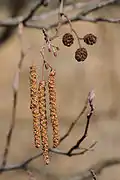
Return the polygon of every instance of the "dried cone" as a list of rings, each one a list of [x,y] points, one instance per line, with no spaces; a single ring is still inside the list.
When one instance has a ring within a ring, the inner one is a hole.
[[[65,46],[69,47],[73,44],[74,40],[73,35],[69,33],[67,33],[63,35],[62,41]]]
[[[49,91],[49,102],[50,106],[49,109],[50,107],[50,112],[51,122],[53,130],[53,148],[56,148],[59,144],[60,139],[59,130],[59,124],[57,115],[57,111],[56,98],[56,93],[55,80],[55,76],[56,72],[53,70],[52,69],[49,75],[48,85]]]
[[[39,84],[38,92],[39,94],[39,104],[40,120],[40,124],[41,138],[42,146],[43,154],[44,162],[47,164],[49,164],[49,152],[48,141],[48,137],[47,130],[48,130],[47,126],[47,122],[46,107],[46,95],[45,91],[46,91],[45,85],[46,87],[46,83],[45,81],[41,81]]]
[[[89,34],[85,35],[83,39],[84,39],[84,42],[89,45],[92,45],[96,43],[97,39],[98,38],[94,35],[92,34]]]
[[[84,48],[80,48],[76,50],[75,54],[75,58],[78,62],[83,61],[87,58],[88,54],[86,49]]]
[[[39,116],[40,118],[39,109],[38,98],[37,83],[37,78],[36,67],[34,66],[30,66],[30,78],[29,76],[30,84],[30,96],[31,102],[30,107],[32,111],[33,119],[33,127],[34,139],[35,147],[38,148],[40,147],[40,127]]]

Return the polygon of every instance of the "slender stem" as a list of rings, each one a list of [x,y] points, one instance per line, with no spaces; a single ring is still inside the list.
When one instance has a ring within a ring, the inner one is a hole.
[[[80,39],[76,31],[73,29],[71,21],[68,17],[68,16],[63,13],[61,13],[61,16],[64,16],[68,22],[71,30],[75,35],[77,39],[79,47],[80,48],[81,48]]]

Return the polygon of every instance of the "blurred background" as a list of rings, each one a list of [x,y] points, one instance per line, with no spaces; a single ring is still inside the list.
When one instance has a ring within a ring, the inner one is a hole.
[[[95,101],[94,99],[95,112],[92,117],[87,139],[83,142],[82,147],[86,148],[95,141],[98,141],[93,151],[90,151],[81,156],[70,157],[52,154],[51,162],[49,166],[44,166],[42,157],[36,159],[36,160],[29,164],[29,166],[37,178],[38,179],[43,179],[53,180],[66,179],[85,171],[100,160],[111,159],[116,157],[120,157],[120,110],[119,112],[120,104],[120,49],[120,24],[118,24],[101,22],[95,23],[79,21],[71,23],[81,38],[88,33],[94,33],[97,37],[97,43],[93,46],[86,46],[83,42],[82,45],[88,49],[88,58],[82,63],[77,62],[74,57],[74,53],[78,47],[77,40],[72,47],[66,48],[62,43],[62,39],[63,33],[70,32],[69,25],[63,25],[60,31],[60,36],[52,42],[60,48],[57,58],[56,58],[46,51],[46,58],[57,71],[56,79],[58,112],[60,124],[60,132],[61,136],[67,131],[72,121],[77,117],[84,105],[89,91],[94,89],[95,93]],[[24,61],[20,76],[20,82],[15,129],[14,130],[10,150],[8,160],[8,164],[17,164],[34,155],[40,151],[36,150],[33,145],[32,120],[32,116],[29,107],[30,98],[29,97],[29,67],[32,61],[34,60],[38,68],[39,77],[41,74],[41,64],[42,60],[39,51],[44,42],[42,32],[39,30],[25,28],[23,35],[23,49],[26,50],[29,46],[33,47],[27,55]],[[11,119],[13,97],[12,84],[13,79],[20,57],[20,44],[16,29],[5,42],[1,43],[0,50],[0,159],[2,159],[7,134]],[[26,13],[31,6],[32,0],[30,1],[26,0],[22,6],[22,1],[12,0],[0,0],[0,20],[6,19],[11,16],[22,15]],[[81,118],[69,137],[61,144],[59,148],[67,151],[80,137],[83,133],[86,121],[87,111]],[[43,7],[36,12],[44,16],[36,23],[39,23],[46,26],[57,21],[57,15],[54,13],[44,18],[45,14],[47,14],[51,11],[55,11],[59,5],[59,1],[52,1],[48,7]],[[93,12],[88,15],[90,17],[120,18],[120,8],[119,4],[113,4]],[[120,175],[119,166],[117,166],[112,166],[102,172],[98,178],[100,180],[108,179],[111,180],[119,180]],[[0,180],[16,180],[24,180],[29,179],[23,170],[20,171],[6,172],[0,175]],[[74,8],[70,9],[66,9],[65,13],[70,17],[71,17],[80,11],[80,8]],[[82,6],[91,1],[71,1],[67,4],[80,2]],[[15,2],[17,5],[16,13],[12,11]],[[0,37],[5,30],[0,27]],[[53,28],[49,33],[52,35],[56,32]],[[51,126],[49,129],[49,136],[51,136]]]

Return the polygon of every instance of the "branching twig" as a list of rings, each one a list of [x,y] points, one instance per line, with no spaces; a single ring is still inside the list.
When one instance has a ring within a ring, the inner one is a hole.
[[[30,180],[36,180],[36,179],[32,172],[26,167],[25,166],[24,171],[27,172],[29,179]]]
[[[33,21],[32,23],[32,18],[34,22],[36,19],[40,19],[40,16],[35,16],[35,19],[34,16],[33,16],[36,11],[43,3],[42,1],[38,2],[37,2],[31,10],[30,10],[26,16],[21,16],[14,18],[10,18],[6,20],[1,20],[0,22],[0,26],[3,27],[12,26],[16,26],[20,23],[22,22],[24,25],[24,26],[28,28],[43,29],[43,28],[47,29],[47,30],[55,27],[58,26],[58,23],[53,23],[48,26],[44,26],[36,24],[35,25]],[[116,2],[116,0],[108,0],[106,1],[102,1],[95,3],[96,2],[92,3],[91,2],[86,5],[85,6],[78,14],[70,18],[71,22],[80,20],[84,21],[93,22],[98,22],[100,21],[114,23],[119,23],[120,21],[120,19],[103,18],[99,17],[100,18],[92,18],[84,17],[89,14],[89,13],[106,6],[108,5]],[[62,24],[65,24],[69,21],[63,21]],[[28,21],[31,19],[31,22]]]
[[[27,21],[31,19],[34,14],[38,9],[40,6],[44,5],[45,0],[38,0],[40,1],[36,2],[28,13],[28,14],[24,16],[20,16],[15,18],[10,18],[7,20],[1,20],[0,22],[0,26],[3,27],[12,26],[16,26],[16,27],[21,23],[23,23],[25,25]]]
[[[14,78],[13,87],[13,101],[12,114],[12,118],[8,134],[6,139],[6,143],[4,151],[2,163],[0,169],[0,173],[4,172],[5,171],[9,171],[22,169],[22,170],[26,171],[29,176],[30,180],[35,180],[35,179],[32,173],[28,168],[28,164],[35,159],[41,156],[42,154],[41,152],[38,154],[26,160],[20,164],[11,166],[6,166],[11,141],[13,130],[15,126],[16,114],[17,102],[18,96],[20,72],[21,70],[23,61],[26,55],[26,54],[23,50],[21,44],[20,62],[19,60],[17,71]],[[120,19],[95,18],[90,18],[86,17],[87,14],[107,5],[115,2],[115,0],[111,0],[101,1],[98,3],[94,3],[87,7],[76,16],[69,19],[63,12],[63,0],[61,2],[58,18],[58,23],[54,23],[45,28],[48,29],[58,26],[57,27],[56,33],[54,37],[50,38],[50,41],[57,37],[59,28],[60,28],[62,24],[70,23],[69,24],[71,28],[71,29],[78,39],[79,39],[77,34],[72,27],[71,22],[74,21],[80,20],[92,22],[96,22],[100,21],[107,22],[120,23]],[[57,149],[49,149],[49,153],[50,152],[61,155],[70,156],[81,155],[93,148],[95,146],[96,142],[94,143],[88,148],[80,152],[74,152],[74,150],[78,149],[81,144],[87,136],[90,120],[94,110],[93,103],[93,99],[94,95],[93,91],[91,92],[90,92],[87,100],[85,103],[85,105],[80,113],[77,118],[73,121],[68,130],[62,138],[61,136],[60,142],[61,142],[68,137],[75,125],[83,114],[87,108],[88,104],[90,107],[90,111],[88,115],[87,116],[87,121],[84,132],[83,136],[79,139],[75,145],[70,148],[67,152]],[[14,19],[10,19],[5,21],[0,21],[0,25],[1,27],[12,26],[16,26],[16,28],[18,24],[22,24],[24,26],[34,28],[42,29],[44,28],[39,25],[34,25],[32,21],[30,22],[28,21],[32,19],[32,18],[37,9],[42,5],[44,5],[45,0],[40,0],[42,1],[37,2],[33,7],[28,13],[26,16],[18,17]],[[98,174],[105,168],[116,164],[120,164],[120,160],[119,159],[115,160],[107,160],[98,164],[93,167],[94,171],[90,170],[90,173],[88,177],[90,176],[91,177],[95,180],[97,179],[96,176]],[[63,16],[67,19],[64,21],[62,21],[61,17]],[[20,43],[21,41],[21,35],[20,37]],[[44,62],[47,63],[44,59],[43,57]]]
[[[72,180],[76,179],[74,178],[77,177],[77,179],[82,180],[91,180],[92,177],[93,179],[93,176],[90,171],[92,170],[90,169],[94,169],[94,173],[96,177],[97,176],[101,174],[104,169],[117,165],[120,165],[120,159],[119,157],[115,158],[113,157],[110,159],[104,159],[99,161],[95,164],[90,167],[89,169],[82,173],[76,173],[76,175],[71,177],[70,179]],[[22,170],[22,169],[25,170],[24,167],[18,164],[19,165],[9,166],[9,165],[3,168],[2,171],[6,172],[7,171]],[[65,179],[66,180],[69,180],[69,176],[68,179],[66,176]],[[62,178],[59,179],[58,177],[58,180],[59,180]],[[28,162],[29,163],[32,161]],[[1,167],[0,170],[1,172]],[[64,178],[61,179],[63,179],[64,180]]]
[[[94,170],[91,169],[90,172],[93,178],[93,180],[97,180],[97,177],[94,171]]]
[[[65,138],[67,138],[76,124],[79,120],[80,118],[84,113],[87,108],[88,103],[88,99],[87,99],[83,108],[79,115],[77,117],[71,124],[68,130],[65,134],[65,135],[62,136],[60,140],[61,143]]]
[[[76,145],[71,148],[68,152],[66,152],[56,149],[50,149],[48,150],[54,153],[64,155],[71,156],[83,154],[92,148],[95,144],[95,143],[91,145],[88,149],[84,149],[83,151],[76,153],[72,153],[73,150],[79,147],[80,143],[84,140],[87,134],[88,129],[89,121],[92,115],[94,108],[93,110],[93,106],[92,102],[93,98],[92,95],[93,97],[92,91],[89,95],[87,100],[83,109],[76,120],[74,121],[73,122],[70,127],[68,132],[61,138],[61,142],[62,141],[69,135],[72,130],[74,126],[77,122],[81,116],[84,112],[87,107],[88,102],[91,108],[91,109],[90,113],[87,116],[87,123],[86,127],[85,132],[82,138],[78,141]],[[15,124],[15,117],[16,107],[17,103],[15,103],[13,110],[14,118],[12,120],[12,125],[11,123],[12,128],[10,130],[9,134],[11,134],[7,137],[7,141],[3,161],[1,168],[0,167],[0,172],[4,171],[5,170],[6,160],[7,162],[7,157],[9,149],[11,139],[12,135],[13,128]],[[42,155],[42,153],[39,154],[35,156],[30,158],[22,163],[18,166],[15,166],[8,169],[14,170],[13,169],[25,168],[27,165],[28,164],[35,159]],[[14,101],[16,102],[17,99],[18,89],[16,90],[15,88],[14,93],[15,91],[15,97]],[[18,81],[17,84],[19,84]],[[20,68],[19,71],[20,73]],[[20,60],[21,62],[21,59]],[[21,69],[21,66],[20,67]],[[6,169],[7,171],[7,168]]]
[[[6,140],[6,143],[4,151],[3,158],[1,166],[1,168],[4,168],[7,162],[7,159],[9,151],[11,140],[13,131],[15,124],[16,114],[17,102],[18,96],[19,84],[19,80],[20,72],[24,58],[25,58],[26,54],[23,50],[22,47],[22,37],[21,35],[23,34],[19,34],[20,41],[21,45],[21,49],[20,58],[18,65],[17,70],[14,77],[13,82],[13,102],[12,113],[12,117],[10,126]],[[21,28],[21,25],[18,27]],[[20,31],[22,30],[20,29],[19,29]]]
[[[90,120],[94,110],[93,101],[92,103],[94,95],[94,94],[93,90],[92,92],[90,92],[88,97],[88,101],[90,108],[90,112],[87,116],[87,121],[84,133],[83,135],[77,142],[73,147],[71,147],[67,154],[70,156],[71,156],[71,154],[73,151],[74,150],[78,148],[83,141],[87,136],[87,134],[89,126]]]
[[[92,2],[89,6],[89,3],[84,9],[83,7],[83,11],[79,13],[79,15],[84,16],[85,16],[92,12],[104,7],[108,5],[112,4],[116,2],[116,0],[103,0],[105,1],[101,1],[95,2],[96,1]]]

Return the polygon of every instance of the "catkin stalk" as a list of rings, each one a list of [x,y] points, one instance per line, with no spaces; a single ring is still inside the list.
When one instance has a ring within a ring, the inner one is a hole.
[[[37,82],[37,78],[36,67],[32,65],[31,67],[30,65],[30,78],[29,76],[30,84],[30,108],[32,112],[33,120],[33,127],[34,141],[35,147],[38,148],[40,147],[40,124],[39,120],[40,116],[39,110],[38,97]]]
[[[46,83],[45,81],[41,81],[39,84],[38,92],[39,94],[39,104],[40,120],[40,125],[41,137],[42,147],[43,153],[43,157],[45,164],[49,164],[49,150],[48,141],[48,137],[47,130],[48,132],[47,121],[46,106],[46,91],[45,93],[46,89]]]
[[[48,83],[49,95],[49,104],[50,114],[51,122],[53,130],[53,148],[56,148],[59,144],[60,139],[59,130],[59,125],[57,113],[56,97],[56,93],[55,80],[55,74],[56,74],[55,70],[51,70],[50,74],[49,75]]]

